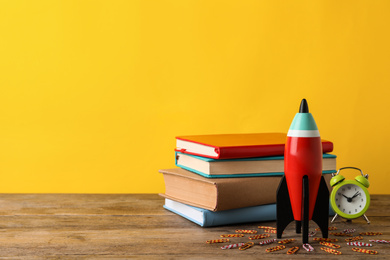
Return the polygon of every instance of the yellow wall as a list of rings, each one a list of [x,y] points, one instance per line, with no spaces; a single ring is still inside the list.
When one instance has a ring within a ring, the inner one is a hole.
[[[372,194],[389,194],[389,167],[390,55],[390,1],[301,1],[183,0],[159,1],[137,0],[109,1],[84,0],[43,1],[0,0],[0,192],[150,193],[164,191],[164,182],[157,170],[174,166],[175,135],[287,131],[302,98],[306,97],[322,137],[334,141],[339,166],[357,166],[370,175]]]

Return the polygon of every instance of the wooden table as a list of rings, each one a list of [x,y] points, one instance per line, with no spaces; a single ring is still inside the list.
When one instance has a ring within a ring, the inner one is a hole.
[[[221,244],[206,244],[205,240],[218,239],[221,234],[233,233],[237,229],[258,229],[257,225],[275,226],[275,222],[267,222],[208,228],[202,228],[193,223],[163,209],[163,199],[155,194],[90,195],[80,194],[1,194],[0,199],[1,234],[0,239],[0,258],[38,258],[97,259],[122,259],[134,257],[151,259],[182,258],[204,259],[209,258],[256,258],[269,259],[274,258],[297,259],[306,258],[315,259],[332,257],[334,256],[320,250],[320,245],[316,242],[311,242],[316,252],[306,252],[302,248],[297,256],[286,255],[286,250],[269,253],[264,252],[265,247],[257,246],[245,251],[240,251],[236,249],[226,250],[220,250]],[[340,218],[330,226],[336,226],[339,231],[348,228],[356,228],[356,233],[369,231],[378,232],[384,232],[382,236],[365,237],[364,242],[374,238],[390,240],[390,195],[373,195],[371,205],[367,215],[371,222],[370,226],[361,218],[348,223]],[[371,249],[379,251],[379,255],[371,255],[354,252],[344,242],[339,242],[343,255],[334,257],[353,259],[390,259],[390,244],[375,244]],[[291,224],[287,227],[283,238],[294,238],[298,240],[290,244],[286,248],[301,244],[301,237],[294,232],[295,225]],[[233,242],[240,242],[242,238],[233,238]],[[315,223],[310,223],[311,230],[315,228]],[[339,237],[339,241],[345,240]]]

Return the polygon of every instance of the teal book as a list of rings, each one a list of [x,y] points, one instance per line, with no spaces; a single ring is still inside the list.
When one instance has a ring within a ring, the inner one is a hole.
[[[165,203],[164,208],[189,220],[203,227],[207,227],[229,225],[236,224],[253,222],[272,221],[276,220],[276,204],[271,204],[227,210],[219,211],[216,212],[192,206],[168,199],[165,199]]]
[[[177,152],[176,153],[176,166],[198,174],[207,178],[222,178],[245,177],[272,176],[280,176],[284,175],[284,156],[260,157],[236,159],[215,159]],[[337,156],[332,154],[323,154],[323,174],[336,173],[336,160]]]
[[[234,209],[219,211],[212,211],[205,209],[192,206],[172,200],[166,198],[164,208],[201,226],[202,227],[208,227],[230,225],[246,223],[274,221],[276,220],[276,204],[270,204]],[[334,216],[335,214],[331,206],[329,204],[329,215]]]

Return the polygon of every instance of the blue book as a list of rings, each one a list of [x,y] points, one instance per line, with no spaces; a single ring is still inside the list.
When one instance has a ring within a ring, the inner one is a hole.
[[[255,222],[268,221],[272,221],[276,220],[276,204],[271,204],[227,210],[219,211],[216,212],[192,206],[168,199],[165,199],[165,203],[164,208],[185,218],[203,227],[207,227],[227,225],[243,223]]]
[[[276,221],[276,204],[269,204],[257,206],[234,209],[229,210],[217,211],[212,211],[205,209],[192,206],[172,200],[166,198],[164,208],[189,220],[203,227],[208,227],[228,225],[257,222]],[[330,205],[329,206],[329,211],[331,217],[335,214]]]
[[[222,178],[245,177],[270,176],[280,176],[284,175],[284,156],[260,157],[236,159],[213,159],[199,156],[176,152],[176,166],[198,174],[207,178]],[[337,156],[330,154],[323,154],[323,174],[327,174],[336,173],[336,160]]]

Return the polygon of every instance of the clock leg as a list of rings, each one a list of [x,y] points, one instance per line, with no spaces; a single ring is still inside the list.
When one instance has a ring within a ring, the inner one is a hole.
[[[367,224],[370,224],[370,222],[366,215],[364,213],[363,217],[367,222]]]
[[[338,216],[337,212],[336,214],[335,212],[335,216],[332,218],[331,223],[333,223],[336,219]]]

